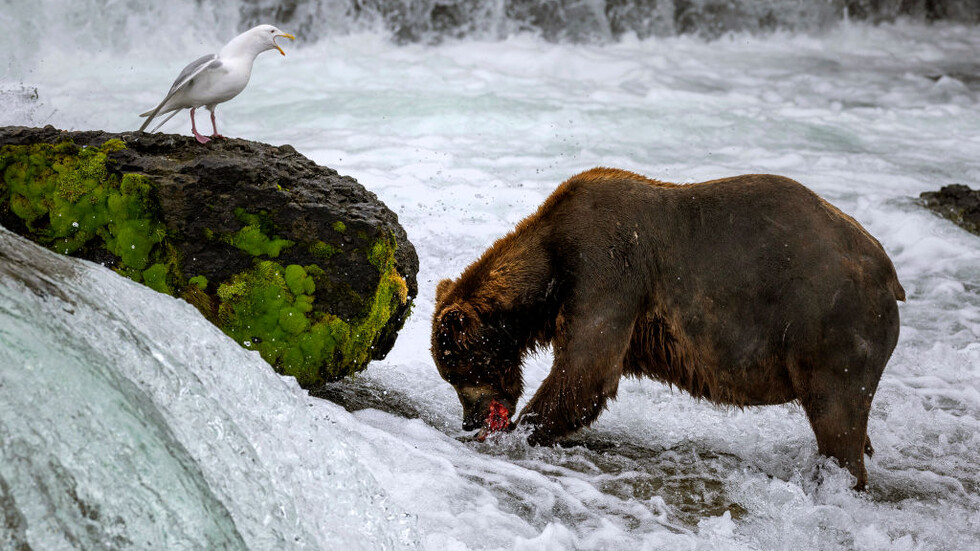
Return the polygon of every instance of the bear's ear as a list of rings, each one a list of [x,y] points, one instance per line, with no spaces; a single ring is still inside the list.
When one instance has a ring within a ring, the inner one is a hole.
[[[440,303],[445,297],[448,293],[449,289],[453,286],[454,282],[450,279],[443,279],[437,284],[436,291],[436,304]]]
[[[439,329],[439,333],[444,345],[454,344],[465,349],[476,336],[476,327],[478,320],[474,310],[468,305],[453,304],[442,311],[439,315],[437,321]]]

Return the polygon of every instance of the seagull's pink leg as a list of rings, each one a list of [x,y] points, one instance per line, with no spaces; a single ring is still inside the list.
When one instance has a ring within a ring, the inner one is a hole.
[[[215,115],[214,110],[210,110],[210,116],[212,124],[213,131],[212,138],[225,138],[217,132],[216,128]]]
[[[199,143],[203,144],[209,142],[210,138],[202,135],[196,130],[195,117],[194,119],[195,109],[197,108],[191,108],[190,113],[191,120],[192,124],[192,131],[195,137]]]

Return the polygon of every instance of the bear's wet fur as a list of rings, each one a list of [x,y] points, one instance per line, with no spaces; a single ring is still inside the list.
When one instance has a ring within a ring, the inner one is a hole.
[[[529,442],[546,445],[594,421],[616,393],[622,376],[649,377],[683,389],[696,397],[740,407],[798,401],[808,416],[821,454],[835,458],[857,478],[856,487],[863,488],[867,480],[863,454],[873,451],[866,433],[869,412],[878,382],[899,337],[898,304],[905,296],[892,264],[879,242],[851,218],[797,182],[775,175],[746,175],[686,185],[655,181],[624,170],[597,168],[576,175],[559,186],[540,208],[487,250],[455,280],[442,280],[437,287],[431,350],[441,376],[455,387],[464,410],[463,429],[479,429],[494,399],[513,412],[523,390],[522,360],[537,347],[553,347],[554,367],[517,418],[517,424],[530,426]]]

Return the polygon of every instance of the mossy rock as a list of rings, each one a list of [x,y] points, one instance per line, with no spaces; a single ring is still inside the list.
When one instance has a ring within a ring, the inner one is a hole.
[[[944,186],[937,191],[924,192],[920,194],[920,200],[924,206],[955,223],[973,234],[980,235],[980,190],[974,190],[964,184],[953,184]]]
[[[218,140],[202,146],[190,138],[163,134],[67,132],[51,128],[0,127],[0,224],[57,252],[95,261],[156,290],[185,299],[241,345],[258,351],[279,372],[294,376],[307,389],[353,374],[388,354],[417,294],[418,258],[395,214],[354,180],[315,164],[287,146],[277,147],[235,139]]]

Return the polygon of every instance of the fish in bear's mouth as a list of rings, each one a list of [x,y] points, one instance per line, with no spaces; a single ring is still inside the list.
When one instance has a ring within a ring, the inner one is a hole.
[[[483,442],[490,434],[502,431],[510,427],[509,412],[506,406],[496,400],[492,400],[489,407],[488,415],[476,437],[478,441]]]

